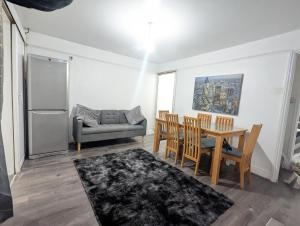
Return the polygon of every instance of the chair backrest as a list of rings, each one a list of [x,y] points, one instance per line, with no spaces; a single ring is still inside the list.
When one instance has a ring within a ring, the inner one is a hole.
[[[158,115],[159,113],[159,119],[167,120],[166,119],[166,114],[169,114],[169,110],[159,110]]]
[[[178,150],[179,146],[180,132],[180,127],[179,123],[178,114],[166,114],[166,118],[167,136],[167,148],[170,150]]]
[[[245,142],[242,158],[244,159],[244,163],[248,166],[246,167],[250,167],[252,155],[255,147],[257,143],[258,138],[262,127],[262,124],[254,124],[252,128],[250,133],[247,138]]]
[[[212,115],[210,114],[198,113],[198,114],[197,118],[201,120],[201,126],[205,126],[206,127],[211,125],[211,123]]]
[[[221,116],[217,116],[216,119],[216,127],[220,129],[226,130],[227,129],[231,129],[233,128],[234,120],[232,117]]]
[[[187,157],[195,161],[197,161],[200,156],[201,152],[201,121],[200,119],[186,116],[184,118],[184,153],[185,157]]]
[[[170,113],[169,112],[168,110],[161,110],[157,113],[159,114],[159,119],[166,120],[166,115]],[[161,123],[161,131],[164,133],[168,132],[167,131],[167,127],[166,123]]]

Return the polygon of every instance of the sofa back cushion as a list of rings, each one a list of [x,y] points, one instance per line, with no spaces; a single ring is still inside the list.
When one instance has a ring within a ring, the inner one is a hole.
[[[83,120],[83,124],[86,126],[91,127],[97,127],[98,125],[98,120],[100,113],[100,111],[91,109],[82,105],[77,104],[79,105],[76,106],[75,115],[79,119]]]
[[[120,111],[116,110],[102,110],[101,113],[101,121],[100,119],[101,124],[120,124]]]
[[[128,124],[128,121],[126,117],[126,112],[127,114],[128,110],[120,110],[120,124]]]
[[[141,107],[139,106],[136,107],[130,110],[126,113],[125,114],[127,119],[129,123],[130,124],[134,125],[138,124],[146,118],[142,115],[141,111]]]

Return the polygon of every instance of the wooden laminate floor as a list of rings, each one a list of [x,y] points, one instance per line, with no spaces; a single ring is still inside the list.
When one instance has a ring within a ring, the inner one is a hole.
[[[83,145],[82,153],[78,155],[73,146],[68,154],[33,160],[27,160],[24,164],[23,170],[15,179],[12,189],[15,216],[4,223],[3,226],[92,226],[98,225],[89,202],[73,164],[73,159],[101,155],[107,153],[118,152],[130,148],[141,147],[141,140],[138,138],[121,140],[101,142]],[[261,226],[266,225],[271,217],[287,226],[300,226],[300,192],[286,186],[280,178],[279,184],[274,184],[260,177],[253,175],[252,185],[244,190],[239,190],[238,177],[238,172],[232,167],[227,167],[222,169],[220,183],[214,187],[217,191],[222,192],[234,201],[235,205],[223,214],[213,225],[236,226],[250,225]],[[152,152],[153,136],[148,136],[145,138],[144,149]],[[210,179],[207,173],[203,172],[196,178],[200,181],[210,185]],[[193,175],[193,163],[187,163],[183,170],[186,174]],[[164,144],[163,142],[158,157],[163,156]],[[281,175],[288,172],[282,172]]]

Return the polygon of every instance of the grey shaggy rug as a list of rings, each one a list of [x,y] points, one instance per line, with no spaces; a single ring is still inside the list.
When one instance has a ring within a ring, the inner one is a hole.
[[[134,149],[123,152],[84,159],[75,160],[74,163],[93,208],[98,221],[104,226],[158,226],[169,225],[204,226],[212,224],[217,218],[233,205],[233,202],[225,196],[215,191],[210,187],[201,183],[192,177],[186,175],[181,171],[163,161],[159,160],[151,154],[141,149]]]

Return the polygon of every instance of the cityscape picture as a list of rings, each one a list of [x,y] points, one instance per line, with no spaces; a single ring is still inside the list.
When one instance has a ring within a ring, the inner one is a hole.
[[[196,110],[225,114],[234,115],[238,115],[241,95],[243,79],[243,74],[237,74],[233,75],[212,76],[206,77],[195,77],[195,83],[193,101],[193,109]]]

